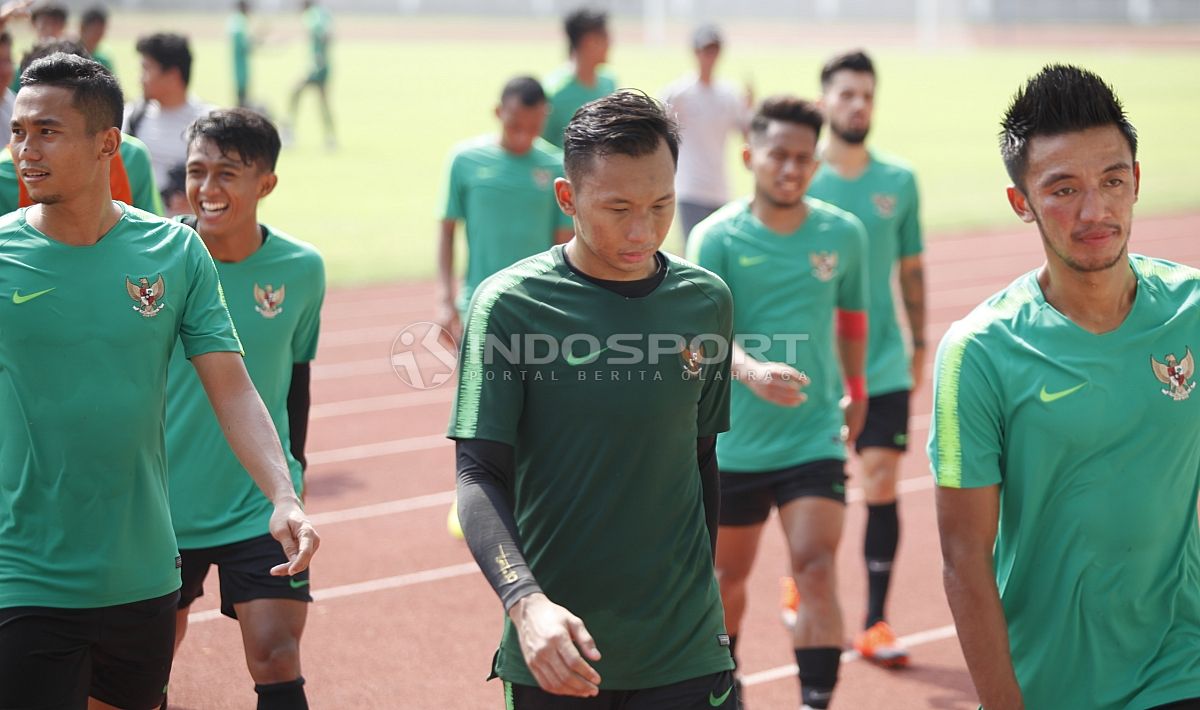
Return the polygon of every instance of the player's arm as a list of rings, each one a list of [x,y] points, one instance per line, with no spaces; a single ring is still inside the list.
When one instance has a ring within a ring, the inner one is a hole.
[[[968,668],[983,707],[987,710],[1020,710],[1024,707],[1021,692],[1013,670],[1006,622],[995,579],[993,555],[999,512],[999,484],[977,488],[960,488],[938,487],[936,494],[937,517],[943,557],[943,582]]]
[[[308,361],[293,364],[291,381],[287,397],[287,406],[289,429],[290,450],[294,458],[300,463],[302,470],[307,469],[306,445],[311,403],[311,365]]]
[[[438,325],[449,332],[456,338],[460,337],[462,326],[456,304],[456,288],[454,270],[454,242],[457,220],[453,219],[442,219],[439,224],[438,269],[438,290],[437,294],[438,310],[436,321]]]
[[[477,563],[508,613],[517,631],[526,663],[542,688],[553,694],[587,697],[597,694],[600,677],[585,659],[597,660],[601,657],[582,621],[566,609],[551,602],[541,589],[528,566],[520,542],[511,500],[515,467],[513,447],[503,443],[479,439],[463,439],[456,442],[458,513],[464,537]]]
[[[801,389],[810,383],[807,375],[788,364],[760,359],[749,353],[736,340],[731,344],[732,357],[731,370],[733,378],[743,383],[756,395],[779,406],[794,407],[803,403],[807,398]]]
[[[926,351],[925,333],[926,329],[926,315],[925,284],[922,255],[918,254],[901,258],[899,268],[899,281],[911,337],[912,357],[911,366],[914,392],[922,384]]]
[[[702,493],[706,525],[710,539],[710,543],[714,560],[716,552],[717,537],[719,526],[720,496],[720,489],[719,468],[716,455],[716,435],[697,437],[697,462],[701,477]]]
[[[837,333],[838,353],[848,401],[845,406],[845,415],[848,441],[856,440],[865,423],[867,400],[867,389],[865,371],[867,344],[867,315],[865,311],[856,311],[839,309],[837,313]]]
[[[241,355],[235,352],[210,352],[193,356],[191,360],[202,383],[226,438],[239,461],[275,506],[270,523],[270,532],[281,544],[290,562],[271,568],[271,574],[278,576],[294,575],[306,569],[319,544],[319,537],[304,512],[296,495],[275,427],[245,368]]]

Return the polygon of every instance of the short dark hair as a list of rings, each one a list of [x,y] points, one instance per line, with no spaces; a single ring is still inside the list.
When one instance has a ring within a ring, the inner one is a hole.
[[[186,142],[189,147],[198,139],[210,140],[226,158],[232,158],[231,153],[236,153],[237,159],[247,166],[256,165],[266,171],[274,172],[281,147],[281,139],[276,127],[266,118],[253,110],[241,108],[215,110],[196,119],[187,129],[185,134]]]
[[[677,164],[680,139],[678,125],[660,102],[640,90],[625,89],[585,104],[577,110],[565,129],[563,146],[564,170],[569,179],[575,179],[585,174],[592,159],[616,154],[639,157],[651,154],[658,149],[660,141],[665,141],[670,151],[673,162]]]
[[[828,60],[821,70],[820,79],[822,89],[827,88],[834,74],[844,70],[867,73],[874,78],[876,75],[873,63],[869,56],[862,50],[853,50],[836,55]]]
[[[1022,191],[1027,164],[1029,139],[1039,136],[1051,136],[1111,125],[1117,127],[1128,142],[1134,161],[1137,155],[1137,131],[1128,119],[1121,103],[1111,86],[1095,73],[1072,65],[1053,64],[1045,67],[1017,91],[1001,122],[1000,146],[1002,158],[1010,178]]]
[[[569,49],[572,53],[577,49],[584,36],[593,32],[602,32],[607,30],[607,13],[596,10],[581,8],[567,15],[564,22],[564,29],[568,39]]]
[[[542,85],[534,78],[530,76],[519,76],[511,79],[506,83],[501,93],[500,102],[505,103],[512,98],[516,98],[522,106],[533,107],[546,102],[547,98]]]
[[[187,37],[176,33],[156,33],[140,38],[136,44],[136,52],[150,58],[159,64],[164,71],[174,68],[178,69],[185,87],[190,83],[190,75],[192,60],[192,55]]]
[[[35,61],[59,52],[84,58],[91,59],[91,55],[81,42],[75,40],[61,39],[54,39],[39,42],[23,55],[19,65],[19,73],[22,74]]]
[[[30,20],[35,21],[41,17],[45,16],[55,18],[66,24],[69,12],[68,9],[64,4],[50,0],[37,3],[32,9],[30,15]]]
[[[119,84],[113,75],[102,65],[90,59],[62,52],[57,52],[32,62],[22,73],[20,83],[22,88],[38,86],[47,86],[67,89],[73,93],[73,106],[85,116],[88,130],[93,134],[115,127],[119,129],[122,125],[124,100]]]
[[[84,11],[81,17],[81,27],[86,27],[93,24],[107,24],[109,17],[107,9],[103,6],[99,5],[95,5]]]
[[[771,122],[775,121],[812,127],[818,139],[824,120],[823,114],[814,102],[789,95],[776,95],[764,99],[752,117],[749,131],[752,136],[760,136],[766,132]]]

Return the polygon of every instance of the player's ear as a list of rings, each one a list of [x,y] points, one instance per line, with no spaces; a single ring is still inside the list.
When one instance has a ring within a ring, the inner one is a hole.
[[[107,159],[111,159],[116,156],[119,152],[122,136],[120,129],[115,127],[111,127],[101,132],[100,148],[101,156]]]
[[[1014,212],[1023,222],[1030,223],[1035,222],[1036,216],[1030,207],[1028,200],[1024,193],[1014,185],[1010,185],[1007,189],[1007,197],[1010,205]]]
[[[742,153],[743,164],[747,169],[751,169],[751,150],[748,143],[743,146]]]
[[[1140,190],[1140,162],[1135,161],[1133,165],[1134,189],[1135,201],[1136,203]]]
[[[258,193],[257,197],[261,200],[273,192],[278,182],[278,176],[274,171],[265,172],[259,176]]]
[[[556,199],[560,208],[564,214],[574,217],[576,212],[574,189],[570,182],[564,177],[558,177],[554,183],[554,190]]]

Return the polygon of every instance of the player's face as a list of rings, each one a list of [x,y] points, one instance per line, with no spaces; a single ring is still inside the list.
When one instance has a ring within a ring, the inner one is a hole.
[[[1078,272],[1095,272],[1114,267],[1126,257],[1134,205],[1138,198],[1140,167],[1133,159],[1129,145],[1117,127],[1109,125],[1053,136],[1038,136],[1029,141],[1023,191],[1011,186],[1008,193],[1010,204],[1024,222],[1037,222],[1049,259],[1058,261]]]
[[[755,183],[755,198],[764,200],[777,208],[799,207],[819,164],[816,157],[817,134],[813,127],[775,120],[769,123],[765,132],[760,135],[752,135],[743,155],[745,164],[753,172]]]
[[[80,30],[80,41],[86,47],[93,48],[97,46],[103,38],[106,30],[106,23],[102,22],[93,22],[89,24],[82,26]]]
[[[714,43],[699,49],[695,50],[696,56],[701,75],[712,72],[719,57],[721,48],[719,44]]]
[[[501,123],[503,146],[512,153],[523,154],[530,150],[535,139],[540,136],[547,118],[547,105],[543,102],[531,107],[523,105],[518,98],[511,97],[497,108],[496,114]]]
[[[590,168],[573,182],[561,178],[555,183],[556,195],[564,212],[574,218],[575,235],[571,256],[577,267],[595,278],[614,280],[633,280],[649,277],[656,268],[655,255],[669,232],[675,210],[674,165],[667,142],[661,139],[654,153],[638,157],[615,155],[593,158]]]
[[[848,143],[857,144],[864,142],[870,130],[874,104],[875,79],[870,73],[847,70],[843,70],[834,73],[823,93],[821,105],[826,114],[830,129],[837,136]]]
[[[46,15],[40,15],[33,23],[34,30],[39,40],[52,39],[57,39],[62,37],[65,31],[65,22],[57,17]]]
[[[597,30],[583,34],[577,47],[577,54],[583,64],[600,64],[606,62],[610,44],[610,40],[607,30]]]
[[[86,116],[73,105],[73,94],[68,88],[35,86],[22,88],[18,93],[13,107],[11,149],[16,168],[32,200],[44,204],[58,203],[84,193],[98,181],[101,162],[113,158],[120,146],[120,131],[114,127],[97,133],[88,132]]]
[[[150,57],[143,55],[141,59],[141,81],[144,97],[148,100],[155,100],[161,97],[164,91],[167,77],[162,65]]]
[[[197,218],[197,231],[206,238],[219,238],[244,234],[257,229],[257,203],[272,191],[277,181],[275,173],[263,170],[259,165],[246,165],[237,153],[232,151],[224,155],[215,143],[205,138],[198,138],[191,143],[188,150],[185,188],[189,205]]]

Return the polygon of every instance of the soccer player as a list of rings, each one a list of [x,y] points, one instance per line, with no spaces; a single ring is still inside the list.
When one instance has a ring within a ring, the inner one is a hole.
[[[250,33],[249,21],[250,3],[246,0],[239,0],[235,6],[235,12],[229,18],[227,29],[230,38],[237,107],[247,107],[250,73],[250,56],[254,48],[255,43]]]
[[[1056,708],[1099,710],[1200,707],[1200,533],[1197,523],[1200,459],[1200,393],[1196,393],[1195,353],[1200,342],[1200,273],[1198,269],[1127,252],[1140,180],[1136,133],[1111,87],[1095,74],[1073,66],[1050,65],[1020,88],[1002,120],[1001,153],[1010,178],[1007,200],[1021,221],[1037,225],[1047,260],[954,324],[940,345],[936,363],[934,421],[929,441],[944,562],[944,582],[963,652],[982,705],[989,710]]]
[[[149,152],[144,143],[132,136],[122,134],[119,151],[110,164],[110,193],[113,199],[158,215],[164,214],[164,207],[153,176]],[[19,208],[31,206],[34,202],[20,177],[11,152],[6,145],[0,149],[0,213],[6,213]],[[20,69],[22,73],[37,59],[59,52],[63,52],[90,59],[82,43],[71,40],[48,40],[39,43],[22,57]]]
[[[788,95],[765,99],[751,120],[744,162],[754,175],[754,198],[732,202],[698,225],[688,246],[690,260],[717,273],[729,285],[737,305],[733,329],[741,344],[734,352],[731,431],[719,440],[721,503],[716,568],[734,652],[747,597],[746,584],[771,507],[777,507],[790,552],[792,576],[803,599],[792,634],[804,707],[827,708],[836,683],[842,646],[842,618],[836,590],[835,557],[844,519],[846,439],[854,440],[862,427],[867,402],[864,367],[866,345],[867,271],[863,224],[850,214],[804,195],[818,164],[816,153],[823,117],[814,104]],[[842,412],[843,378],[850,402]]]
[[[302,78],[293,91],[291,98],[289,115],[291,126],[295,125],[301,95],[309,86],[316,90],[324,122],[326,147],[331,150],[336,148],[336,141],[333,118],[328,95],[328,84],[330,72],[329,48],[332,38],[332,19],[328,10],[312,0],[303,0],[302,5],[302,20],[308,33],[311,53],[311,64],[308,74]],[[290,134],[292,129],[288,128],[286,132]]]
[[[245,109],[214,111],[189,126],[186,190],[195,217],[183,217],[185,223],[195,227],[214,258],[231,316],[246,350],[245,366],[275,425],[298,496],[303,488],[304,453],[310,397],[310,362],[315,356],[325,278],[322,258],[312,246],[257,221],[257,206],[277,185],[275,167],[281,144],[276,128],[261,115]],[[258,710],[307,708],[298,647],[311,597],[307,570],[291,577],[271,576],[269,568],[286,560],[268,531],[272,505],[255,487],[224,438],[198,378],[177,347],[169,366],[166,433],[172,519],[182,558],[183,584],[177,617],[176,649],[186,633],[189,606],[203,593],[203,580],[213,564],[220,573],[221,611],[241,625],[247,663],[259,697]]]
[[[12,149],[35,205],[0,218],[0,292],[6,301],[0,312],[0,419],[0,637],[0,707],[83,708],[91,696],[93,709],[145,710],[161,703],[171,663],[180,580],[178,552],[170,520],[163,435],[168,359],[176,347],[191,359],[234,451],[274,506],[270,532],[283,544],[288,560],[272,569],[278,576],[301,573],[319,542],[296,496],[276,431],[242,364],[239,342],[224,303],[213,261],[194,230],[111,200],[108,169],[119,147],[122,97],[114,77],[97,62],[61,53],[35,61],[23,75],[14,111]]]
[[[62,38],[65,32],[69,15],[69,10],[67,6],[55,0],[44,0],[33,5],[30,15],[30,19],[36,38],[38,42]]]
[[[601,65],[607,62],[610,40],[607,25],[607,13],[584,8],[571,12],[564,21],[564,29],[568,40],[569,62],[548,76],[544,83],[549,98],[550,112],[541,136],[560,149],[564,144],[564,129],[577,109],[588,102],[605,96],[616,90],[617,85],[615,77]]]
[[[674,82],[662,91],[662,97],[679,122],[681,132],[680,165],[677,175],[677,195],[679,216],[684,243],[695,225],[713,213],[729,200],[728,172],[726,166],[726,145],[730,133],[744,133],[752,110],[753,95],[748,87],[742,96],[730,83],[717,81],[713,73],[722,48],[722,36],[714,25],[702,25],[695,30],[692,40],[698,71]]]
[[[857,636],[853,647],[865,658],[893,668],[908,665],[908,651],[900,645],[885,618],[885,607],[899,535],[896,486],[901,456],[907,449],[910,393],[921,384],[925,350],[925,295],[917,186],[912,170],[898,159],[866,146],[873,114],[876,77],[872,60],[860,50],[834,56],[821,71],[822,96],[819,102],[827,119],[829,130],[821,152],[822,162],[807,193],[856,215],[865,226],[868,240],[869,324],[866,376],[869,383],[866,425],[854,445],[861,460],[867,516],[863,550],[868,582],[868,603],[863,632]],[[907,340],[897,321],[892,282],[897,271],[908,327]]]
[[[518,710],[593,709],[664,710],[738,707],[712,559],[713,532],[705,523],[716,510],[715,435],[727,429],[728,357],[732,303],[727,287],[709,272],[658,251],[672,224],[678,131],[659,103],[639,92],[621,92],[584,105],[565,129],[564,177],[554,183],[560,206],[575,220],[575,238],[495,274],[477,289],[467,320],[458,390],[448,435],[457,441],[458,493],[466,541],[509,615],[492,672],[504,681],[507,706]],[[543,343],[523,352],[502,352],[522,341]]]
[[[97,5],[88,9],[82,14],[79,33],[79,39],[92,59],[101,64],[111,72],[114,72],[114,65],[110,52],[101,45],[107,30],[109,17],[107,9],[101,5]]]

